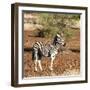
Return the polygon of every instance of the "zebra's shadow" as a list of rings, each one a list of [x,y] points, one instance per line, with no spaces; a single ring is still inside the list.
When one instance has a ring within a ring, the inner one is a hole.
[[[29,48],[24,48],[24,51],[26,51],[29,52],[27,51],[32,52],[33,50],[33,48],[31,47]]]

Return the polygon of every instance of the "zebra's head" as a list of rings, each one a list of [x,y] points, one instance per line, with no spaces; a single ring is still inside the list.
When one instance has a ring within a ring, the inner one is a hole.
[[[64,39],[62,38],[63,36],[59,34],[57,34],[54,39],[53,44],[56,46],[61,46],[59,45],[65,46],[66,44]]]

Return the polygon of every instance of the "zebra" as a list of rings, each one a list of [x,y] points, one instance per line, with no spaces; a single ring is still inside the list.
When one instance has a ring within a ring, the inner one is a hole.
[[[50,61],[51,60],[49,69],[52,71],[53,69],[53,63],[57,54],[58,54],[58,50],[62,47],[60,46],[65,46],[64,38],[63,40],[62,37],[58,34],[57,34],[54,39],[52,43],[50,44],[46,44],[46,46],[43,42],[39,41],[35,42],[33,46],[32,58],[34,61],[35,67],[35,71],[37,71],[37,67],[39,66],[39,68],[42,72],[43,68],[42,70],[41,60],[43,56],[48,57],[50,57]]]

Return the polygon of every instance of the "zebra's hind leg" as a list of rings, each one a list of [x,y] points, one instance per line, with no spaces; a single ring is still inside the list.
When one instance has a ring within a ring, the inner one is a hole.
[[[38,64],[41,71],[44,70],[42,68],[41,61],[42,60],[38,60]]]
[[[38,64],[37,60],[34,61],[35,65],[35,71],[37,71],[37,64]]]

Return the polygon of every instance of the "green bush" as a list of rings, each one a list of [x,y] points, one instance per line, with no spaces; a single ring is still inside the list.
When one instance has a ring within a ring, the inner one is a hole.
[[[40,37],[51,38],[53,38],[60,30],[56,27],[46,27],[45,29],[40,31],[39,34]]]

